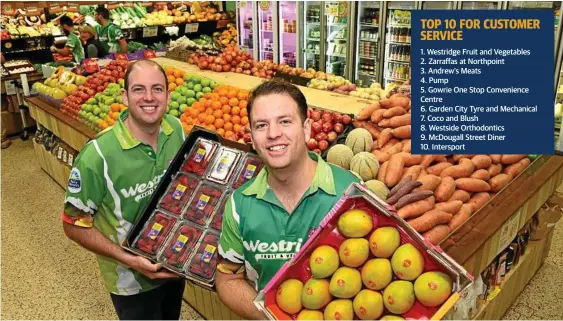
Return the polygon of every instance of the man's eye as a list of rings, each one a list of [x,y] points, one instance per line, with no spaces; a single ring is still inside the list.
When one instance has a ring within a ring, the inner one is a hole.
[[[163,89],[159,87],[154,89],[156,92],[162,92],[163,90]]]
[[[290,120],[284,119],[286,120],[282,120],[282,124],[289,124],[292,122]]]
[[[143,92],[143,89],[141,88],[134,88],[133,91],[136,92]]]
[[[265,127],[265,124],[258,124],[254,127],[257,129],[261,129]]]

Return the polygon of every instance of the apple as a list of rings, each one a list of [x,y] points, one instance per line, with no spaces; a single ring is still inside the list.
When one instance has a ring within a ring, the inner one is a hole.
[[[315,123],[314,121],[312,125],[311,128],[312,126],[312,131],[315,133],[321,132],[322,130],[322,124],[319,122],[315,121]]]
[[[333,130],[337,133],[342,133],[344,131],[344,127],[342,123],[336,123],[335,125],[334,123]]]
[[[333,130],[333,126],[331,122],[325,122],[322,124],[322,128],[325,133],[328,133],[332,131]]]
[[[340,123],[342,122],[342,118],[343,118],[342,114],[338,113],[333,113],[333,119],[336,123]]]
[[[351,118],[349,115],[343,115],[342,121],[344,125],[345,123],[346,125],[351,123],[352,119]]]
[[[321,131],[322,132],[320,132],[315,135],[315,139],[319,141],[324,140],[328,139],[327,138],[327,134],[326,133]]]
[[[313,150],[317,148],[318,148],[318,143],[316,139],[312,138],[310,138],[307,142],[307,147],[309,150]]]
[[[329,144],[327,140],[320,140],[318,146],[319,144],[319,149],[322,151],[326,150],[327,148],[328,150]]]
[[[329,112],[325,112],[324,114],[323,112],[322,119],[323,123],[331,123],[332,121],[332,116]]]
[[[321,150],[317,148],[317,149],[312,150],[313,152],[319,154],[320,155],[321,154]]]
[[[311,112],[311,118],[315,121],[319,121],[321,118],[321,112],[316,110],[315,110]]]
[[[338,136],[336,132],[334,131],[332,131],[327,134],[327,139],[329,143],[331,143],[335,141],[336,141],[336,140]]]
[[[243,137],[242,137],[245,143],[250,143],[251,141],[251,135],[248,133],[243,134]]]

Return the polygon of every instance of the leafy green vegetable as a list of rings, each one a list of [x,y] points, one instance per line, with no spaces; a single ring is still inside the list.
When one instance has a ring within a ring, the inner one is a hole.
[[[130,53],[147,48],[147,46],[141,43],[133,41],[129,41],[131,42],[128,42],[128,52]]]

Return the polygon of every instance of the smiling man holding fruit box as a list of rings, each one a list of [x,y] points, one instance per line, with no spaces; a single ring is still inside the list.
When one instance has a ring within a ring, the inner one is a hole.
[[[266,166],[256,177],[243,185],[234,192],[225,206],[222,231],[219,246],[220,261],[216,279],[216,287],[221,300],[237,314],[246,319],[266,319],[265,315],[252,304],[257,292],[264,288],[277,271],[299,251],[327,213],[340,198],[347,187],[358,180],[353,174],[337,166],[328,164],[317,154],[308,151],[306,143],[311,134],[311,119],[307,118],[307,102],[301,91],[295,86],[284,82],[268,81],[254,89],[249,100],[248,108],[253,146]]]
[[[62,217],[65,234],[71,239],[90,251],[96,253],[105,284],[120,319],[179,319],[184,283],[176,274],[161,270],[161,264],[153,264],[145,258],[128,253],[120,247],[127,234],[148,201],[153,191],[185,140],[185,134],[178,119],[165,114],[170,99],[164,70],[156,62],[141,59],[131,64],[124,76],[124,88],[121,93],[123,101],[129,108],[121,113],[115,125],[103,131],[85,145],[76,160],[69,179]],[[146,186],[142,190],[138,186]]]

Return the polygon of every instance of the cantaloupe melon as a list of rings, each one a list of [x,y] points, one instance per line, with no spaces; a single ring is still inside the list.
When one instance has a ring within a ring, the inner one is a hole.
[[[376,178],[378,173],[379,167],[379,163],[376,156],[368,152],[360,152],[351,159],[350,169],[358,174],[362,179],[365,182]]]
[[[327,160],[328,162],[349,170],[350,168],[350,164],[351,160],[354,155],[353,151],[347,146],[343,144],[337,144],[330,148],[327,154]]]
[[[362,128],[356,128],[349,133],[347,137],[345,142],[346,146],[350,147],[355,154],[362,152],[370,152],[372,148],[373,144],[373,139],[370,133],[366,129]]]
[[[365,182],[366,187],[377,196],[383,200],[386,200],[389,193],[389,190],[385,184],[378,180],[375,179]]]

